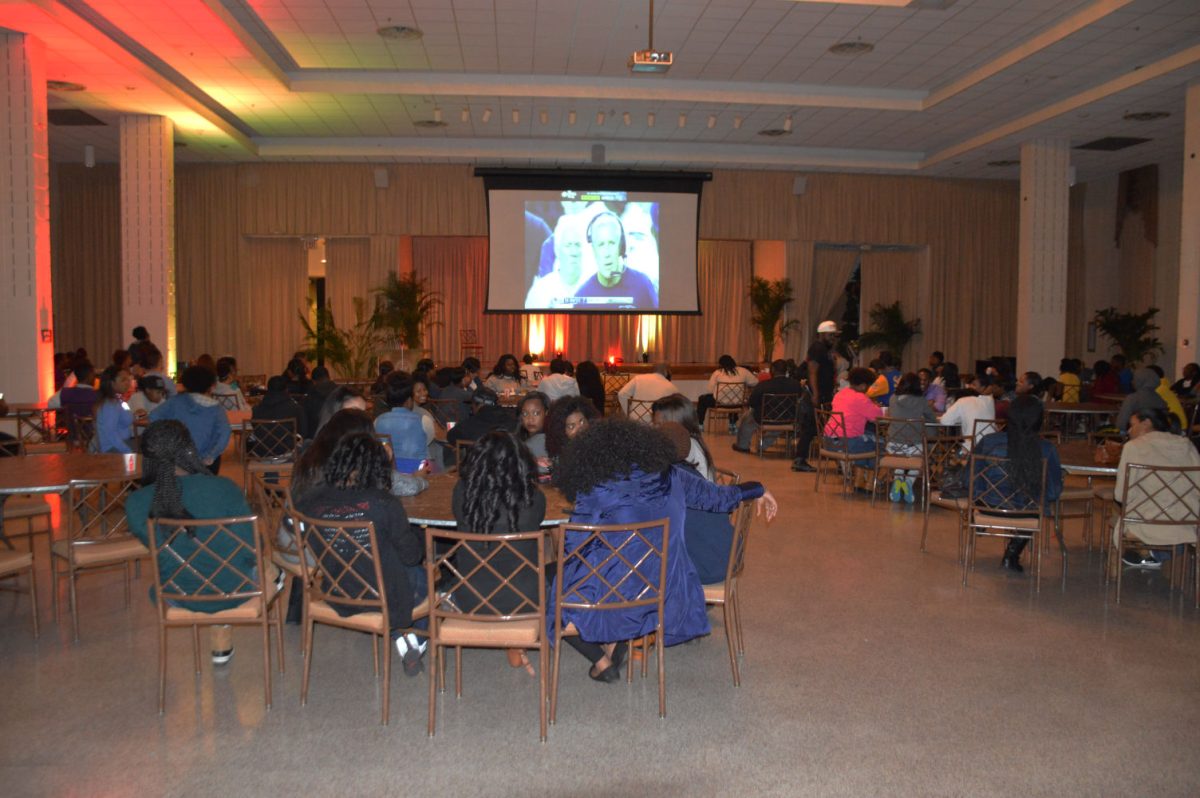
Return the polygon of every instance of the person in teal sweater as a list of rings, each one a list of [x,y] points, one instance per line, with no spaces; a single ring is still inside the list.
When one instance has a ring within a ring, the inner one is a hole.
[[[125,509],[131,533],[149,547],[149,530],[152,518],[220,518],[253,515],[239,487],[228,479],[211,475],[204,466],[185,424],[174,420],[152,422],[142,437],[143,475],[147,485],[127,497]],[[198,524],[188,536],[174,539],[170,551],[160,551],[158,564],[164,581],[171,581],[182,589],[206,593],[237,590],[243,580],[221,565],[217,557],[226,558],[234,554],[231,564],[242,573],[253,573],[258,564],[253,547],[253,533],[250,524],[238,524],[231,528],[232,536]],[[212,633],[213,663],[224,664],[232,657],[231,632],[229,626],[215,626]],[[217,602],[179,602],[182,608],[198,612],[212,613],[238,606],[238,601]],[[177,573],[182,562],[193,554],[201,543],[209,547],[216,556],[202,554],[190,562],[189,572]],[[216,589],[201,589],[204,579],[211,579]],[[161,533],[157,542],[164,542]],[[238,540],[248,547],[239,547]]]
[[[175,420],[182,422],[186,427],[203,463],[214,476],[219,472],[221,456],[227,447],[231,434],[230,426],[224,408],[210,395],[216,379],[215,373],[203,367],[193,366],[184,370],[181,379],[186,391],[169,399],[150,413],[150,421]]]

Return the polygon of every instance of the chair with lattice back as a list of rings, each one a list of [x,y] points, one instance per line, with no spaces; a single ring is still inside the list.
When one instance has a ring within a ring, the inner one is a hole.
[[[68,452],[68,442],[60,437],[55,420],[55,411],[47,410],[34,413],[23,413],[17,416],[17,441],[19,442],[22,454],[41,454],[64,453]]]
[[[19,588],[4,586],[0,590],[12,592],[26,592],[30,595],[33,633],[35,639],[39,637],[39,617],[37,599],[35,556],[31,545],[30,551],[26,552],[0,549],[0,580],[18,578],[23,574],[28,574],[28,588],[23,590]]]
[[[722,382],[718,381],[713,396],[715,405],[708,409],[705,417],[706,427],[709,419],[724,419],[731,424],[741,416],[747,407],[748,399],[748,389],[744,382]]]
[[[477,330],[473,329],[459,329],[460,357],[464,360],[468,357],[474,357],[482,361],[483,359],[484,347],[480,342]]]
[[[455,648],[455,696],[462,696],[462,648],[538,649],[539,688],[537,693],[541,741],[547,738],[546,692],[549,651],[546,634],[545,580],[546,531],[490,535],[425,528],[426,568],[429,586],[429,662],[430,668],[428,734],[434,736],[436,723],[436,693],[445,689],[445,647]],[[439,600],[439,596],[452,596],[454,600]]]
[[[292,590],[303,590],[304,573],[299,560],[301,554],[299,541],[294,531],[290,514],[290,485],[278,482],[268,482],[262,474],[256,474],[253,479],[255,501],[259,514],[265,557],[288,575]],[[301,653],[305,648],[303,633],[305,627],[302,620]]]
[[[129,607],[131,598],[131,563],[149,555],[149,550],[130,533],[124,508],[125,498],[138,486],[132,481],[113,483],[89,481],[72,481],[67,492],[67,502],[63,509],[67,524],[65,537],[51,543],[51,561],[52,604],[55,620],[59,618],[58,582],[65,577],[69,584],[69,602],[74,640],[79,640],[78,610],[76,578],[82,572],[124,565],[125,572],[125,605]]]
[[[241,404],[242,397],[236,393],[230,394],[213,394],[212,396],[223,409],[227,412],[244,409]]]
[[[272,702],[270,662],[270,626],[275,627],[280,673],[285,669],[282,630],[282,617],[273,568],[267,569],[257,515],[211,519],[152,519],[149,537],[159,626],[159,713],[165,710],[167,642],[167,630],[191,627],[194,668],[200,673],[199,627],[218,625],[253,625],[261,628],[265,707],[270,710]]]
[[[783,436],[785,443],[785,454],[791,457],[792,447],[798,433],[798,423],[800,403],[799,394],[769,394],[763,394],[758,427],[755,434],[758,439],[758,454],[761,459],[765,450],[764,439],[773,436]]]
[[[997,537],[1007,539],[1024,539],[1029,541],[1034,587],[1040,592],[1040,579],[1044,547],[1041,534],[1046,514],[1045,497],[1047,462],[1042,460],[1039,487],[1035,494],[1027,491],[1018,484],[1012,473],[1010,460],[1006,457],[986,456],[972,451],[969,463],[970,482],[967,501],[966,546],[963,562],[963,586],[967,585],[969,571],[974,567],[976,541],[977,537]],[[1062,547],[1062,580],[1065,589],[1067,569],[1067,551]]]
[[[881,474],[898,471],[909,472],[916,471],[920,485],[922,511],[927,508],[930,490],[929,469],[923,419],[880,418],[876,420],[876,455],[871,493],[871,502],[873,507],[878,491]]]
[[[652,423],[652,411],[654,400],[642,400],[630,398],[627,405],[626,412],[626,416],[629,420],[643,423],[648,425]]]
[[[744,501],[731,515],[733,535],[725,579],[720,583],[703,585],[706,604],[717,605],[722,609],[724,627],[734,686],[740,686],[739,656],[744,656],[744,640],[742,626],[739,587],[743,570],[749,530],[754,512],[754,503]]]
[[[310,518],[293,509],[289,512],[293,526],[299,533],[301,555],[299,559],[303,570],[302,584],[306,586],[304,618],[305,661],[302,679],[301,703],[306,705],[310,678],[315,623],[366,633],[372,636],[374,670],[379,675],[380,642],[383,642],[383,680],[381,725],[389,723],[391,662],[390,619],[380,561],[374,554],[379,550],[375,526],[369,521],[340,521]],[[423,601],[413,612],[413,619],[425,616],[429,604]]]
[[[652,615],[654,636],[658,667],[659,717],[666,717],[666,704],[663,619],[670,523],[666,517],[636,524],[594,525],[568,524],[562,527],[556,546],[556,562],[560,564],[555,584],[555,640],[550,701],[550,723],[555,722],[562,641],[564,637],[579,634],[573,622],[564,623],[564,609],[574,614],[600,611],[630,614],[642,613]],[[632,668],[627,675],[632,679]]]
[[[948,475],[967,467],[966,435],[939,434],[925,438],[926,455],[929,486],[928,500],[923,510],[923,526],[920,550],[927,551],[927,545],[930,511],[933,506],[951,510],[956,513],[958,522],[958,557],[960,562],[964,553],[967,498],[965,493],[959,497],[943,495],[942,488]]]
[[[1125,545],[1153,550],[1174,549],[1180,544],[1193,548],[1195,607],[1200,608],[1200,516],[1200,466],[1174,467],[1126,463],[1121,489],[1119,514],[1116,520],[1113,545],[1109,557],[1115,561],[1115,568],[1106,568],[1106,582],[1111,571],[1116,572],[1116,601],[1120,604],[1123,570],[1120,561]],[[1179,538],[1180,542],[1164,544],[1146,542],[1142,536]],[[1175,580],[1176,561],[1183,558],[1173,558],[1170,564],[1172,588]]]
[[[274,420],[253,419],[246,422],[242,455],[244,474],[243,492],[249,495],[251,475],[270,473],[289,474],[300,449],[302,438],[297,432],[297,421],[293,418]]]
[[[834,463],[841,470],[844,494],[849,492],[852,483],[854,468],[868,468],[877,454],[873,451],[851,453],[849,449],[849,440],[844,433],[846,428],[844,413],[816,408],[814,412],[816,417],[819,444],[817,452],[817,472],[813,490],[818,492],[825,473],[824,462]]]

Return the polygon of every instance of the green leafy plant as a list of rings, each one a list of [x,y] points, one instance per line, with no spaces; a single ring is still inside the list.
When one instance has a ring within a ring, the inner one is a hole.
[[[401,350],[403,356],[404,349],[419,349],[422,344],[424,328],[442,324],[432,320],[433,312],[443,304],[440,294],[429,290],[428,281],[412,273],[401,276],[390,274],[386,283],[372,290],[378,299],[376,322],[381,329],[387,331]]]
[[[758,277],[752,277],[749,294],[752,310],[750,321],[759,331],[763,347],[763,359],[771,359],[775,346],[776,340],[785,340],[790,330],[800,324],[797,320],[783,321],[783,317],[786,306],[794,300],[791,284],[787,279],[771,281]]]
[[[373,378],[377,369],[379,352],[387,346],[389,335],[380,328],[377,312],[367,316],[366,303],[362,297],[353,297],[355,321],[351,327],[338,328],[332,308],[328,305],[315,309],[315,326],[308,317],[313,313],[312,302],[309,303],[309,314],[298,313],[305,331],[306,357],[328,364],[339,378],[353,380]]]
[[[869,312],[871,329],[861,333],[857,341],[859,351],[875,348],[888,350],[898,362],[902,359],[903,352],[914,336],[921,332],[921,319],[909,320],[905,318],[900,300],[890,305],[875,304]]]
[[[1118,311],[1115,307],[1109,307],[1095,312],[1094,322],[1098,331],[1112,342],[1113,346],[1119,350],[1127,359],[1130,365],[1135,365],[1155,354],[1163,351],[1163,343],[1152,334],[1159,329],[1153,320],[1159,309],[1153,307],[1142,313],[1127,313]]]

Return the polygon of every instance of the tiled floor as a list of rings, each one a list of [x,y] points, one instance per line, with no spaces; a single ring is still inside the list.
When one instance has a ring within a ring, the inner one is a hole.
[[[287,673],[275,681],[275,708],[264,712],[258,636],[249,630],[235,634],[237,653],[229,665],[192,674],[188,633],[172,636],[166,715],[156,713],[156,635],[145,570],[129,611],[124,608],[118,576],[91,576],[81,581],[82,641],[72,645],[68,625],[46,622],[41,640],[30,639],[26,599],[0,594],[0,795],[342,795],[393,794],[584,795],[1195,795],[1200,793],[1200,613],[1167,589],[1165,574],[1130,572],[1123,604],[1117,608],[1100,583],[1098,558],[1083,551],[1077,521],[1067,531],[1072,552],[1069,584],[1059,591],[1057,554],[1050,553],[1040,595],[998,569],[999,544],[982,544],[979,567],[965,589],[955,562],[954,524],[949,514],[935,511],[929,553],[918,552],[922,516],[911,508],[842,497],[832,486],[814,494],[812,475],[794,475],[782,461],[729,452],[729,436],[711,438],[719,464],[766,482],[780,500],[782,514],[770,527],[755,522],[744,589],[746,652],[742,688],[732,688],[718,612],[711,638],[668,650],[668,718],[657,718],[654,680],[602,685],[587,680],[583,660],[566,651],[558,722],[545,746],[538,743],[534,680],[507,667],[500,651],[464,654],[465,696],[441,700],[437,738],[425,738],[427,682],[394,672],[391,727],[378,726],[379,685],[372,674],[367,638],[319,628],[309,706],[299,706],[299,629],[287,628]]]

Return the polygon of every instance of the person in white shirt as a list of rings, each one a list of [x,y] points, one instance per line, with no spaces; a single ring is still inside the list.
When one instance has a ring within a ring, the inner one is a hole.
[[[757,385],[759,379],[746,368],[737,365],[733,358],[727,354],[723,354],[718,361],[719,368],[708,378],[707,392],[699,397],[697,409],[698,422],[702,427],[708,410],[717,405],[717,396],[721,384],[742,384],[746,386],[745,398],[749,396],[749,389]]]
[[[217,365],[216,373],[218,378],[212,390],[212,395],[216,397],[226,396],[235,397],[227,403],[219,399],[226,410],[243,411],[248,410],[249,406],[240,388],[234,384],[237,376],[235,368],[227,362],[222,362]]]
[[[166,395],[162,377],[155,375],[144,375],[138,381],[138,390],[132,394],[128,401],[129,408],[137,416],[147,415],[166,401]]]
[[[573,307],[572,301],[577,290],[595,269],[584,269],[586,229],[586,217],[578,214],[565,214],[559,218],[552,237],[555,256],[554,270],[534,281],[527,295],[525,307],[531,309]]]
[[[618,391],[618,400],[624,413],[628,414],[630,399],[636,399],[642,401],[652,401],[681,392],[670,380],[670,365],[665,363],[657,363],[653,373],[636,375]],[[649,414],[646,414],[645,422],[650,423]]]
[[[580,391],[577,381],[567,373],[570,365],[567,361],[561,358],[554,358],[549,365],[550,375],[542,379],[538,386],[538,390],[545,394],[550,402],[565,396],[580,396]]]
[[[964,396],[955,401],[940,418],[941,425],[959,425],[962,435],[967,436],[964,446],[969,450],[973,443],[987,434],[996,431],[991,425],[982,425],[977,433],[975,421],[996,420],[994,399],[991,393],[991,380],[985,375],[975,375],[966,386],[977,394]],[[971,435],[979,435],[973,441]]]

